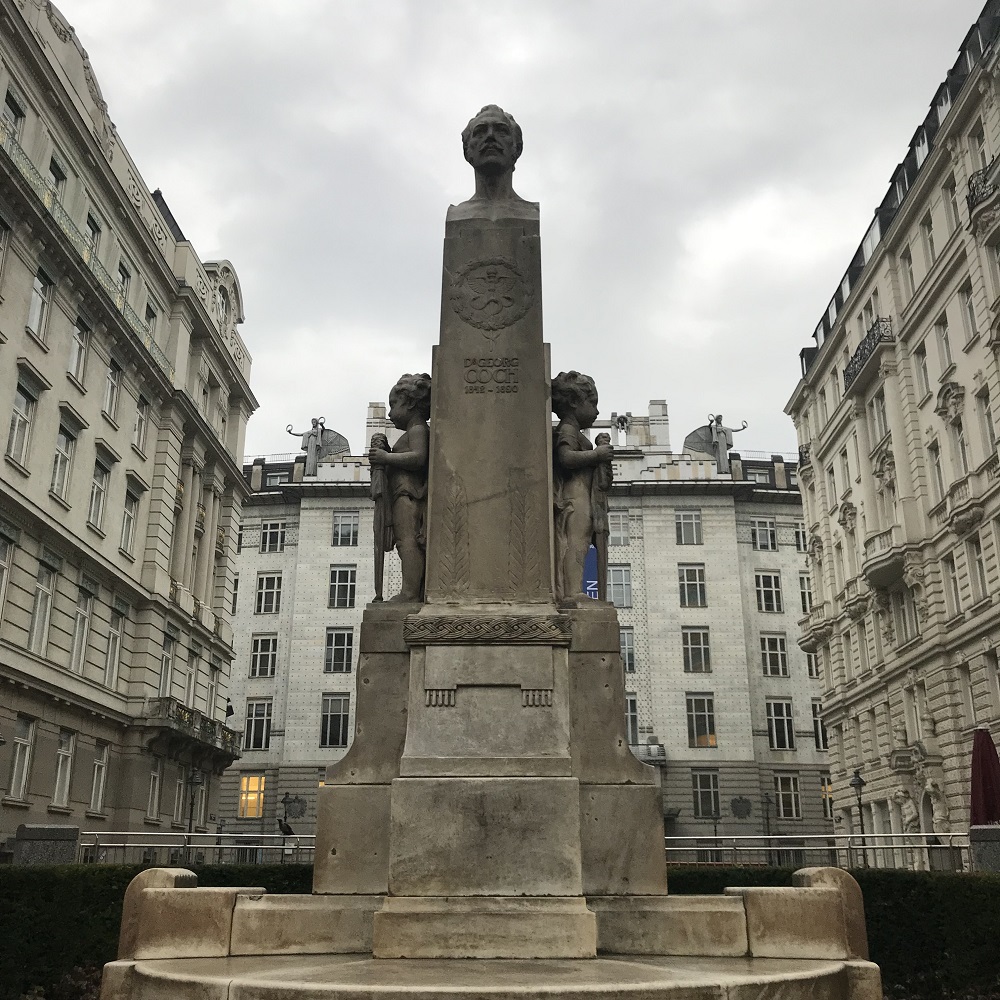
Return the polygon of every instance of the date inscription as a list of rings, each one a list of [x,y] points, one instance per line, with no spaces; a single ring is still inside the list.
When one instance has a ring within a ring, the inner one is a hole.
[[[518,392],[519,372],[517,357],[465,357],[463,375],[466,394],[490,393],[507,394]]]

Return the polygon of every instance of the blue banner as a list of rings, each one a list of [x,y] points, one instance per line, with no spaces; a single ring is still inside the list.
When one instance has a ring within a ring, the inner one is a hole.
[[[590,598],[598,600],[598,586],[597,577],[598,573],[597,556],[597,550],[592,544],[589,549],[585,560],[583,580],[583,590]]]

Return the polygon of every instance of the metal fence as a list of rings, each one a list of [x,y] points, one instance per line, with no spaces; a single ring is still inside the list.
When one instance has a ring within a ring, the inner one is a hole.
[[[665,847],[668,864],[751,865],[801,867],[822,866],[848,868],[864,867],[918,870],[972,871],[968,832],[934,834],[792,835],[665,837]]]
[[[101,832],[86,831],[81,833],[78,845],[77,860],[82,863],[172,865],[177,864],[252,864],[313,863],[315,835],[307,835],[204,833],[173,832],[160,834],[143,831]]]

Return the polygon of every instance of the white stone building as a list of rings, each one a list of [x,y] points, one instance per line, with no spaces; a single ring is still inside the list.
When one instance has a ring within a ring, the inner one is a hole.
[[[708,457],[671,453],[666,404],[653,400],[648,416],[614,415],[606,424],[616,448],[609,554],[610,594],[619,608],[630,741],[637,755],[663,768],[666,831],[680,835],[830,833],[833,829],[824,735],[817,720],[819,685],[815,660],[795,645],[795,624],[809,595],[801,505],[793,466],[767,459],[733,462],[732,475],[720,476]],[[316,788],[328,763],[342,756],[353,733],[354,678],[362,610],[373,594],[372,512],[366,459],[352,458],[320,464],[318,477],[303,477],[303,464],[285,456],[245,466],[252,493],[246,500],[238,567],[240,585],[234,612],[236,663],[231,684],[236,718],[244,727],[243,757],[225,776],[221,812],[227,832],[273,832],[290,802],[289,820],[297,834],[313,831]],[[386,428],[384,405],[371,404],[365,438]],[[393,553],[386,555],[386,596],[398,590],[398,564]]]
[[[93,68],[73,29],[50,3],[1,1],[0,54],[0,406],[5,434],[0,487],[0,844],[22,824],[65,824],[91,830],[207,828],[216,811],[217,775],[238,753],[238,739],[223,723],[233,635],[229,620],[235,531],[247,487],[239,464],[246,422],[257,404],[249,387],[250,359],[236,328],[244,316],[236,273],[227,261],[201,262],[157,191],[150,194],[110,120]]]
[[[997,185],[1000,118],[998,91],[1000,4],[989,2],[962,42],[960,52],[919,125],[866,234],[802,356],[802,377],[786,408],[797,428],[802,458],[800,469],[815,588],[813,610],[802,622],[802,646],[820,656],[824,679],[823,703],[831,735],[834,794],[844,827],[858,829],[859,817],[849,780],[856,769],[864,781],[862,815],[867,832],[946,832],[967,826],[972,733],[981,724],[1000,735],[1000,678],[996,651],[1000,641],[1000,464],[992,406],[1000,391],[996,351],[1000,336],[1000,196]]]

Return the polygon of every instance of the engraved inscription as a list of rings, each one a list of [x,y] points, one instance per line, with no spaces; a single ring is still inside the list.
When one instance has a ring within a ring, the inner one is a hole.
[[[503,357],[499,358],[483,357],[465,357],[464,362],[464,371],[465,393],[517,393],[519,378],[518,357]]]
[[[499,256],[470,262],[451,276],[450,302],[456,314],[468,324],[482,331],[489,341],[494,344],[500,332],[522,318],[530,309],[534,296],[534,289],[530,279],[523,275],[512,260]]]

